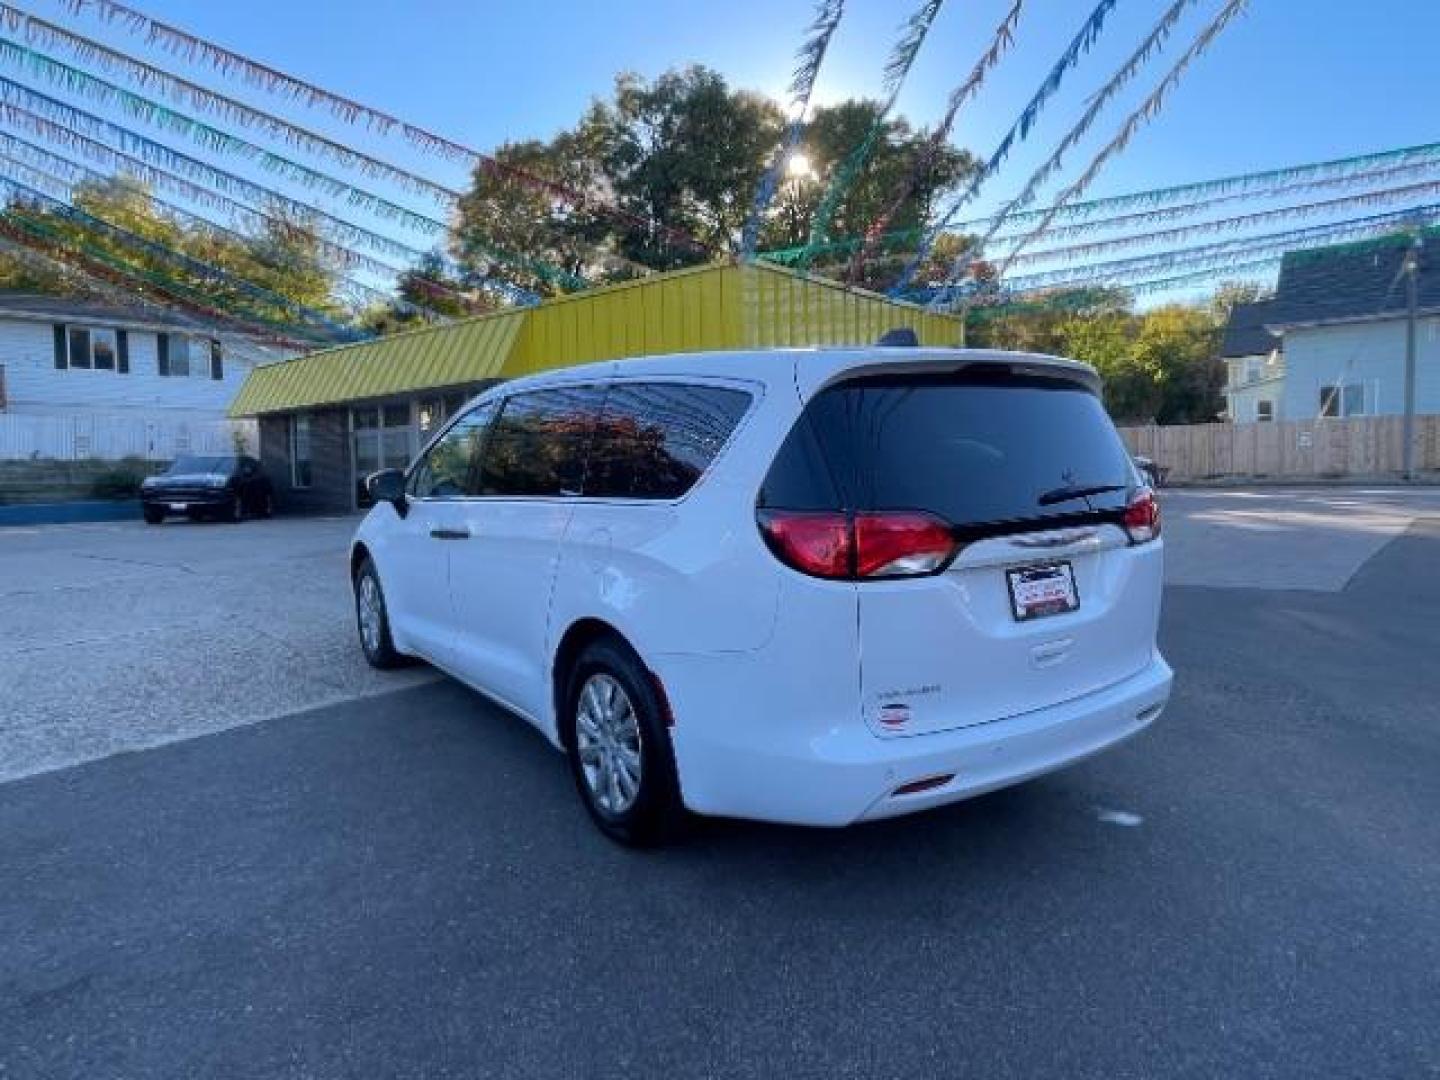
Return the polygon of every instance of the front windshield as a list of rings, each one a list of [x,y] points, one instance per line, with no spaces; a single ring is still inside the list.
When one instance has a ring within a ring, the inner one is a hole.
[[[167,472],[171,474],[199,474],[206,473],[227,475],[233,472],[236,458],[230,456],[218,455],[216,456],[187,456],[177,458]]]

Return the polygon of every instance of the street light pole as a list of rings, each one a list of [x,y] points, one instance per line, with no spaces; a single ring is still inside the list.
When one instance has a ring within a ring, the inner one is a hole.
[[[1406,256],[1404,268],[1407,278],[1407,310],[1404,397],[1404,414],[1402,434],[1403,444],[1403,476],[1406,481],[1414,480],[1414,440],[1418,291],[1419,256],[1422,244],[1421,237],[1417,234]]]

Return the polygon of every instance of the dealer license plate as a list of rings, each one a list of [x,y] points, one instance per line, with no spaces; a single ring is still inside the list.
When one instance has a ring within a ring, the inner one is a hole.
[[[188,508],[188,504],[184,503],[170,503],[168,506],[169,510],[177,512],[185,512]]]
[[[1072,566],[1068,561],[1006,570],[1014,619],[1024,621],[1047,616],[1071,612],[1078,609],[1079,603]]]

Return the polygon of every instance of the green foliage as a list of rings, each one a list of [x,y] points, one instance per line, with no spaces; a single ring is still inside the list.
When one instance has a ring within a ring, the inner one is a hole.
[[[1175,424],[1213,422],[1223,407],[1224,366],[1217,356],[1223,320],[1216,315],[1220,305],[1168,305],[1137,313],[1123,290],[1092,290],[1081,308],[1067,303],[1065,294],[1053,294],[1046,302],[1019,306],[1014,311],[986,312],[968,329],[967,340],[977,346],[1016,349],[1065,356],[1092,364],[1105,379],[1105,405],[1117,422]]]
[[[782,137],[785,116],[775,101],[730,87],[718,72],[696,65],[668,72],[653,80],[622,73],[608,99],[595,101],[575,125],[550,140],[506,144],[494,153],[502,167],[480,165],[457,210],[450,251],[469,273],[481,274],[497,266],[494,251],[524,252],[538,263],[595,281],[621,280],[644,270],[677,268],[735,254],[756,191]],[[803,244],[827,183],[874,124],[880,105],[867,100],[814,109],[800,152],[811,167],[807,174],[784,177],[761,230],[761,249]],[[830,233],[837,236],[861,231],[883,213],[918,159],[927,136],[898,117],[885,122],[864,170],[837,209]],[[948,148],[939,152],[893,220],[892,230],[911,229],[924,221],[937,198],[956,187],[975,167],[970,155]],[[504,263],[504,276],[545,296],[573,288],[538,266],[518,267]],[[903,260],[899,251],[879,255],[863,283],[878,289],[893,281]],[[812,264],[819,273],[843,273],[850,250],[825,252]],[[542,181],[593,195],[589,202],[563,198],[512,172],[517,169]]]
[[[91,494],[94,498],[120,500],[138,498],[142,481],[154,470],[139,458],[126,458],[118,461],[93,477],[90,488]]]
[[[52,207],[15,200],[0,213],[0,229],[25,243],[64,259],[74,258],[126,287],[167,300],[162,288],[138,285],[106,262],[178,285],[207,305],[281,323],[298,323],[297,313],[281,297],[340,320],[349,316],[333,296],[338,270],[326,257],[314,222],[281,207],[272,208],[264,230],[254,235],[233,234],[181,222],[159,210],[145,185],[125,175],[75,186],[71,200],[76,209],[134,236],[198,260],[277,295],[273,300],[97,225],[59,212]],[[65,295],[86,291],[78,276],[39,273],[22,260],[0,255],[0,286]]]

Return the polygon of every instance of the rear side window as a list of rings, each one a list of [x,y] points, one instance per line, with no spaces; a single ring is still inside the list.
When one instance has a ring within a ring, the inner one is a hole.
[[[548,496],[580,494],[585,472],[585,458],[605,392],[603,387],[583,386],[521,393],[506,399],[487,439],[481,471],[480,494],[487,496]]]
[[[791,509],[924,510],[962,527],[1123,508],[1134,477],[1128,456],[1098,397],[1083,388],[1059,379],[1023,378],[989,372],[942,376],[889,376],[854,380],[825,389],[812,400],[779,452],[761,492],[761,507]],[[1066,496],[1090,488],[1091,494]]]
[[[660,382],[654,383],[617,382],[610,387],[594,435],[584,489],[586,496],[649,499],[669,499],[681,497],[694,485],[727,441],[752,400],[747,392],[728,388]]]

